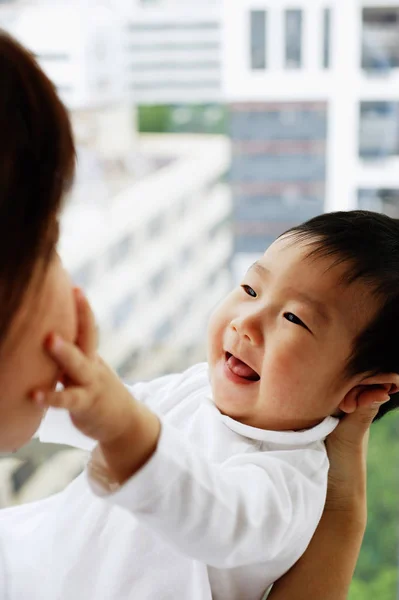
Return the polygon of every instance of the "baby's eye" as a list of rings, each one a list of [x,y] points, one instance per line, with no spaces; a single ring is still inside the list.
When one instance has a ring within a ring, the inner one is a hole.
[[[240,287],[242,287],[246,293],[247,294],[252,297],[256,298],[257,296],[257,294],[253,288],[248,285],[244,284]]]
[[[304,328],[309,331],[310,331],[306,324],[293,313],[289,312],[287,312],[283,314],[284,318],[291,322]]]

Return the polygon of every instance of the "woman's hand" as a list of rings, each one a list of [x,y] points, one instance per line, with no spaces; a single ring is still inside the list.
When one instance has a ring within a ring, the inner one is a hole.
[[[326,442],[330,465],[326,506],[318,527],[305,553],[286,575],[276,582],[267,600],[346,600],[360,550],[367,521],[366,480],[366,462],[369,428],[378,411],[379,406],[389,399],[384,389],[359,389],[356,411],[344,417],[336,429],[329,437]]]
[[[331,435],[327,438],[326,443],[330,464],[326,510],[350,512],[355,517],[365,524],[367,518],[366,495],[366,460],[370,425],[378,412],[379,406],[390,399],[385,390],[376,388],[374,389],[360,389],[357,402],[358,406],[356,411],[342,419],[338,426]]]

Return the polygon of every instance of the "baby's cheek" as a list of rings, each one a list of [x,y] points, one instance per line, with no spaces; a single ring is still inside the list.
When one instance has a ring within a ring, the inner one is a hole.
[[[262,375],[262,379],[269,381],[276,393],[287,400],[293,395],[300,393],[307,388],[308,384],[311,385],[312,377],[312,369],[316,367],[308,358],[295,349],[291,348],[288,343],[286,347],[281,347],[273,353],[269,360],[265,360],[265,371]]]
[[[300,365],[302,365],[302,359],[299,351],[288,342],[286,343],[282,342],[276,346],[267,348],[265,356],[265,365],[267,369],[277,377],[286,381],[294,381],[296,377],[300,374]]]
[[[211,356],[216,353],[222,343],[223,345],[223,334],[225,327],[223,316],[220,310],[216,310],[211,316],[208,323],[207,337],[208,339],[208,351]]]

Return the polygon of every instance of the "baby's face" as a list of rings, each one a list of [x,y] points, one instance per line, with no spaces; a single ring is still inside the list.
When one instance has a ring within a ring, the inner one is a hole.
[[[348,380],[343,374],[356,337],[368,324],[378,308],[364,284],[354,283],[348,286],[339,282],[345,266],[331,268],[331,259],[320,258],[311,260],[307,256],[310,249],[303,244],[284,237],[276,241],[266,252],[259,262],[250,268],[240,284],[217,308],[211,318],[209,327],[208,354],[212,387],[216,404],[222,413],[246,424],[264,429],[287,430],[308,428],[344,408],[343,399],[362,379],[361,375]]]

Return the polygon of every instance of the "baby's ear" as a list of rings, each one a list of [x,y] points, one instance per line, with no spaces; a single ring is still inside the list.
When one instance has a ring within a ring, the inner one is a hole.
[[[390,373],[386,374],[380,374],[373,376],[366,377],[356,386],[351,389],[346,395],[338,407],[343,412],[348,413],[352,413],[356,410],[360,403],[370,405],[374,403],[382,403],[389,400],[390,395],[394,394],[399,391],[399,374],[395,373]]]

